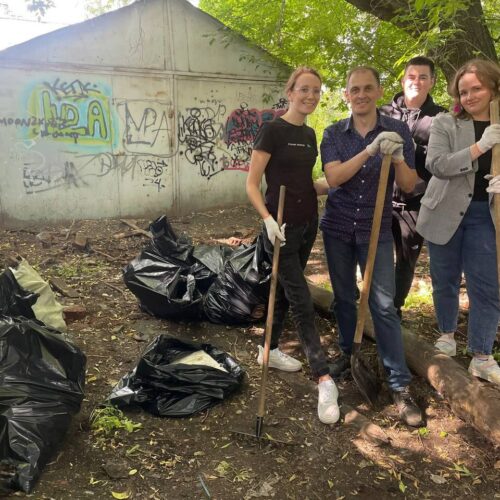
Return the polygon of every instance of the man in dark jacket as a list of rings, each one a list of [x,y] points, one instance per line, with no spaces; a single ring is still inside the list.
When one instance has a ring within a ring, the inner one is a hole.
[[[404,122],[408,125],[415,143],[415,166],[419,179],[412,193],[404,193],[394,184],[392,229],[396,252],[396,265],[395,270],[396,290],[394,304],[401,318],[401,311],[412,284],[416,263],[422,247],[423,239],[416,231],[416,222],[420,206],[420,202],[431,175],[425,168],[425,162],[431,124],[434,116],[441,112],[446,111],[442,106],[436,105],[429,93],[435,82],[435,67],[433,61],[423,56],[418,56],[409,60],[406,65],[404,75],[401,81],[403,91],[395,95],[392,103],[385,105],[380,108],[381,113]]]

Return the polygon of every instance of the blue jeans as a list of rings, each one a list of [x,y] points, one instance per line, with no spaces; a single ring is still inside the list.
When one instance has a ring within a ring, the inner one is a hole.
[[[411,379],[411,375],[406,364],[399,318],[394,305],[395,282],[394,275],[393,241],[379,242],[374,267],[371,288],[369,298],[369,306],[373,321],[377,342],[377,349],[385,369],[390,390],[398,390],[408,385]],[[368,248],[368,243],[344,242],[323,232],[323,236],[330,277],[334,293],[333,307],[339,331],[339,346],[344,353],[351,354],[357,319],[356,290],[356,269],[358,262],[364,274]]]
[[[468,348],[471,353],[490,354],[496,336],[500,312],[496,253],[495,230],[490,214],[488,202],[472,201],[456,232],[447,244],[441,245],[428,242],[434,304],[440,332],[449,333],[456,331],[459,306],[459,291],[462,272],[464,273],[469,301],[468,337]]]
[[[313,375],[318,377],[329,374],[329,369],[324,351],[321,345],[319,334],[315,326],[315,314],[313,302],[304,274],[304,270],[315,240],[317,232],[318,222],[316,218],[307,224],[293,226],[288,224],[285,229],[286,244],[280,250],[280,255],[278,271],[278,283],[272,329],[271,344],[271,349],[278,347],[279,339],[283,329],[284,320],[289,309],[297,329],[301,344],[308,360]],[[273,247],[264,228],[264,247],[272,259]]]

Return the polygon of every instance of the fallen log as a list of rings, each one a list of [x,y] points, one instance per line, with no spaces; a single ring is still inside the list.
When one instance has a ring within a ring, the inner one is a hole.
[[[451,358],[438,352],[433,346],[417,335],[406,328],[402,327],[402,332],[405,349],[406,360],[410,369],[418,375],[423,377],[431,384],[433,388],[447,400],[452,410],[456,415],[475,428],[496,446],[500,446],[500,390],[495,386],[486,382],[481,382],[470,375],[465,368]],[[330,306],[333,297],[332,293],[309,282],[309,286],[315,306],[322,315],[330,315]],[[366,322],[364,333],[374,339],[373,325],[371,320]]]

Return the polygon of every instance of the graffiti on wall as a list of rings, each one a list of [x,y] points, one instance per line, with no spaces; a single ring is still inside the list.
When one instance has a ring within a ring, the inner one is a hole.
[[[29,195],[41,193],[57,189],[71,189],[87,187],[93,184],[96,178],[102,178],[110,175],[129,176],[132,180],[136,180],[144,187],[154,189],[157,193],[166,187],[166,176],[168,172],[168,165],[165,160],[145,155],[115,155],[108,153],[73,155],[71,160],[63,161],[57,163],[46,161],[45,156],[35,149],[36,143],[33,139],[15,143],[10,158],[22,164],[22,178],[25,193]]]
[[[224,121],[223,117],[227,108],[219,101],[213,101],[212,106],[187,108],[185,113],[179,113],[178,140],[180,151],[189,163],[198,167],[200,175],[208,179],[225,170],[233,170],[248,171],[253,143],[259,129],[263,122],[271,120],[285,113],[287,101],[281,100],[270,109],[261,110],[249,107],[247,103],[241,103],[239,108],[233,110]]]
[[[216,98],[200,101],[194,106],[175,113],[172,102],[164,100],[113,99],[110,88],[104,83],[91,82],[86,79],[65,79],[61,78],[39,80],[29,86],[24,93],[22,106],[26,111],[25,116],[0,117],[0,125],[17,129],[18,141],[11,146],[11,156],[20,167],[25,194],[31,195],[58,189],[88,189],[95,184],[96,179],[112,175],[134,180],[137,185],[160,192],[169,185],[173,157],[179,155],[181,165],[192,165],[202,177],[208,180],[226,170],[248,171],[253,142],[262,123],[284,113],[287,100],[281,99],[269,109],[258,109],[246,103],[258,99],[250,91],[237,93],[237,98],[252,97],[230,112],[223,100]]]
[[[24,127],[26,131],[25,138],[33,139],[46,137],[57,141],[82,145],[101,146],[109,146],[112,142],[112,129],[110,107],[110,92],[104,86],[75,79],[69,83],[57,78],[51,82],[45,81],[34,86],[28,98],[27,109],[29,117],[14,119],[14,125]]]
[[[285,112],[285,108],[276,108],[260,110],[254,108],[250,108],[246,103],[242,103],[239,109],[233,110],[227,119],[225,126],[225,142],[227,146],[229,158],[224,157],[224,169],[229,170],[240,170],[247,171],[249,167],[249,162],[254,141],[258,131],[263,122],[272,120]]]
[[[173,155],[175,153],[174,146],[173,122],[174,114],[172,103],[154,101],[132,100],[118,102],[117,106],[124,128],[122,142],[126,151],[130,153],[149,154],[153,154],[164,157]]]
[[[200,175],[209,179],[223,170],[222,164],[219,160],[219,144],[221,140],[223,132],[223,116],[226,111],[226,107],[219,102],[205,107],[195,107],[187,108],[184,113],[178,113],[178,141],[180,149],[179,154],[183,155],[189,163],[198,167]]]

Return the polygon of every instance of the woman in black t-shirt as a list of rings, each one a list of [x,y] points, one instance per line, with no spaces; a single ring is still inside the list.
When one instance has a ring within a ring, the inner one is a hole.
[[[314,130],[305,124],[306,117],[315,110],[321,95],[321,78],[314,69],[299,66],[291,75],[285,88],[289,104],[285,114],[274,120],[263,124],[255,140],[246,185],[247,195],[264,222],[263,234],[266,251],[272,255],[274,242],[277,238],[283,247],[280,252],[278,275],[279,282],[276,297],[269,360],[269,367],[289,371],[299,371],[302,363],[279,350],[278,344],[286,314],[289,308],[313,374],[319,379],[318,416],[323,423],[334,423],[339,420],[338,391],[329,374],[329,368],[314,322],[314,309],[312,299],[303,272],[316,237],[318,221],[317,202],[317,192],[323,193],[323,186],[312,181],[312,172],[317,156],[317,144]],[[280,227],[276,221],[280,185],[286,186],[286,199],[283,220],[284,224]],[[261,193],[261,182],[264,174],[267,186],[265,201]],[[263,364],[263,347],[259,346],[258,364]]]

